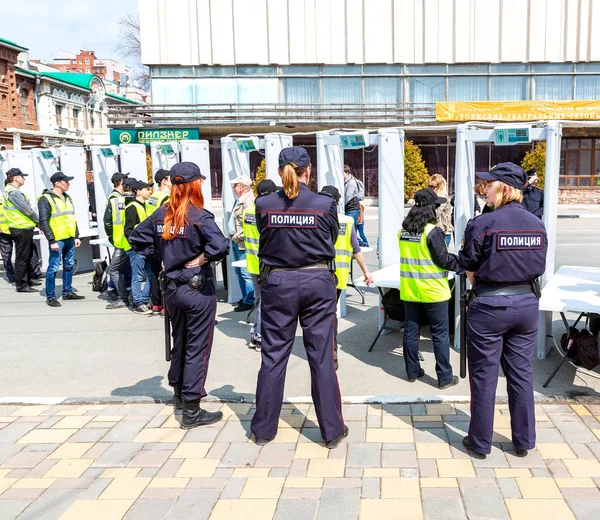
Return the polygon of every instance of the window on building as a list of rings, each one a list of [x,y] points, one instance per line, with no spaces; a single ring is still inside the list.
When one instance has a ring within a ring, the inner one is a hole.
[[[90,67],[86,67],[86,73],[90,73]]]
[[[403,101],[403,82],[402,78],[388,77],[370,77],[364,79],[364,104],[395,104]]]
[[[76,60],[71,60],[71,62],[74,66],[76,64]]]
[[[600,76],[594,75],[588,75],[584,76],[576,76],[576,94],[575,99],[580,100],[596,100],[600,99]]]
[[[90,59],[88,58],[85,59],[85,64],[88,65],[86,64],[90,64]]]
[[[491,83],[490,100],[495,101],[528,100],[530,97],[530,79],[526,76],[491,76]]]
[[[433,103],[446,100],[446,77],[415,77],[413,78],[409,78],[408,83],[409,88],[408,101],[412,103]]]
[[[573,98],[574,77],[571,75],[547,75],[543,76],[535,76],[535,100],[572,100]],[[536,69],[540,66],[536,65]]]
[[[79,60],[79,63],[80,65],[83,64],[83,60]]]
[[[73,122],[73,126],[77,131],[79,128],[79,120],[80,110],[75,108],[73,108],[72,112]]]
[[[362,95],[361,77],[353,78],[322,78],[322,104],[361,104]]]
[[[456,77],[450,77],[448,83],[448,99],[451,101],[486,101],[489,99],[488,86],[488,77],[486,76],[477,77],[465,76],[460,76]]]
[[[29,92],[26,88],[21,88],[20,95],[20,101],[22,117],[25,123],[29,122],[28,100],[29,98]]]
[[[284,99],[286,103],[295,104],[318,104],[320,96],[319,78],[285,78],[283,81]]]
[[[55,105],[56,124],[58,128],[62,128],[63,126],[63,105]]]
[[[564,138],[561,142],[560,181],[560,186],[565,187],[581,187],[600,186],[600,139],[586,138]]]

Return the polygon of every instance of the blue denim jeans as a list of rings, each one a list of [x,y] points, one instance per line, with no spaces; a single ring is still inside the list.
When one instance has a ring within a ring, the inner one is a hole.
[[[60,240],[56,242],[59,247],[58,252],[50,249],[49,258],[49,262],[45,277],[46,283],[46,296],[48,300],[56,298],[55,279],[61,263],[61,258],[63,263],[62,280],[63,284],[62,289],[62,297],[66,296],[72,293],[72,280],[74,265],[74,259],[75,245],[74,238],[70,238],[65,240]]]
[[[354,210],[346,212],[346,216],[353,218],[354,222],[354,227],[356,231],[359,244],[362,247],[369,247],[368,241],[365,235],[364,230],[364,224],[358,224],[358,220],[360,215],[360,210]]]
[[[237,276],[242,294],[242,302],[245,304],[254,305],[254,288],[251,276],[245,268],[240,268],[236,267],[234,270]],[[231,242],[231,249],[234,261],[245,260],[246,258],[246,254],[245,250],[240,250],[238,244],[232,241]]]
[[[145,255],[139,254],[132,250],[128,250],[127,255],[130,261],[132,277],[131,284],[131,288],[132,302],[134,307],[147,303],[149,299],[151,280],[151,266],[149,261]],[[142,283],[145,276],[146,282],[142,290]]]

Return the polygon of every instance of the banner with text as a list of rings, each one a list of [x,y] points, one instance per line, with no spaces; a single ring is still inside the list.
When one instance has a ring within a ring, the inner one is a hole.
[[[506,102],[502,101],[496,102],[436,102],[436,121],[441,122],[497,121],[511,122],[547,120],[600,120],[600,100],[592,100],[588,101],[524,101]]]
[[[143,144],[148,145],[153,142],[178,142],[182,140],[199,140],[199,129],[138,129],[128,130],[110,129],[110,143],[115,145],[126,144]]]

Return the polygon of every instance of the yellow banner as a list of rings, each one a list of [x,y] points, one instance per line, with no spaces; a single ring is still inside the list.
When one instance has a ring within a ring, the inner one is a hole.
[[[436,102],[436,120],[440,122],[496,121],[516,122],[521,121],[556,120],[600,120],[600,100],[593,100],[589,101],[538,101],[490,102]]]

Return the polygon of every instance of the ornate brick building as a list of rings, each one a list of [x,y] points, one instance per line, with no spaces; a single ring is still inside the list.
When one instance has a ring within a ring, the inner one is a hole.
[[[28,75],[20,73],[17,67],[19,53],[26,52],[26,48],[21,47],[14,43],[0,38],[0,146],[11,148],[23,145],[28,147],[41,145],[43,139],[39,136],[30,134],[39,130],[36,114],[35,94],[36,80]],[[14,130],[25,130],[21,133]]]

